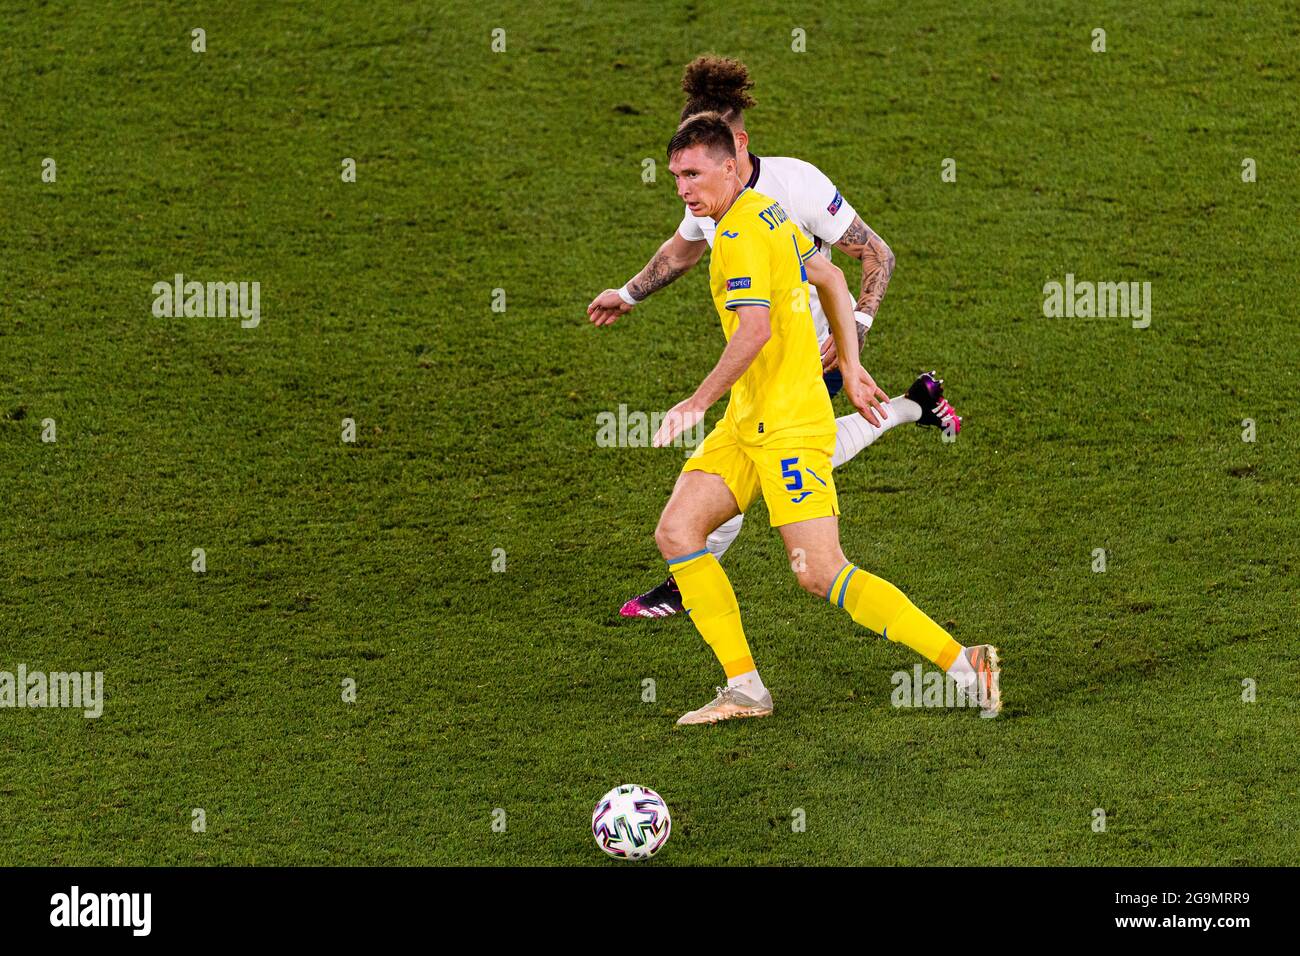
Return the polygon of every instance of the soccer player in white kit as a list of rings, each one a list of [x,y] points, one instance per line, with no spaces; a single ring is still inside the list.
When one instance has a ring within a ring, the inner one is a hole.
[[[742,110],[754,105],[747,69],[738,61],[716,56],[701,56],[687,66],[682,84],[687,100],[681,119],[703,112],[718,112],[732,128],[737,152],[738,173],[747,187],[776,200],[829,260],[834,245],[864,264],[856,314],[860,346],[885,294],[895,260],[888,246],[862,220],[826,175],[810,163],[789,157],[760,157],[749,152]],[[708,216],[694,216],[688,208],[679,227],[638,274],[620,289],[605,289],[587,308],[595,325],[609,325],[639,302],[691,269],[713,245],[716,225]],[[907,422],[943,429],[952,437],[960,431],[961,421],[943,395],[943,384],[933,373],[921,374],[904,395],[889,401],[887,417],[875,424],[856,412],[837,418],[837,435],[832,467],[839,467],[895,425]],[[666,581],[626,602],[619,613],[626,617],[666,617],[682,611],[681,596],[671,575]],[[825,384],[832,398],[842,387],[833,337],[815,288],[810,288],[809,304],[822,353]],[[718,527],[707,539],[707,548],[720,559],[740,530],[744,515],[738,515]]]

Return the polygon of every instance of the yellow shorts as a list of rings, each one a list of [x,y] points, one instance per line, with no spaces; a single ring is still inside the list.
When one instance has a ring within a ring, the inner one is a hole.
[[[683,472],[702,471],[721,476],[733,494],[742,513],[747,510],[761,491],[769,511],[771,526],[776,527],[809,519],[838,515],[839,511],[831,464],[836,434],[783,436],[761,446],[740,444],[724,420],[719,422],[683,467]]]

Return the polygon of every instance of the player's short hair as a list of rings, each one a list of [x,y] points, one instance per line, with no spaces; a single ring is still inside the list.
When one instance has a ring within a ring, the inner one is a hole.
[[[696,146],[704,146],[714,158],[724,162],[726,158],[736,159],[735,142],[731,128],[721,115],[715,112],[706,112],[690,116],[681,123],[668,145],[667,154],[670,160],[679,151]]]
[[[682,120],[700,112],[717,112],[730,125],[743,126],[743,110],[756,104],[749,91],[754,85],[744,64],[737,60],[713,54],[698,56],[686,66],[681,85],[688,99],[681,113]]]

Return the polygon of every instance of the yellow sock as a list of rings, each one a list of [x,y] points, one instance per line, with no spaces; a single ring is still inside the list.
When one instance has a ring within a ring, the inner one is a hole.
[[[720,661],[728,679],[756,669],[743,631],[738,604],[730,582],[716,557],[705,549],[693,554],[670,560],[668,566],[678,585],[687,614]]]
[[[946,671],[953,664],[963,647],[943,629],[921,611],[894,585],[849,563],[839,572],[827,593],[827,599],[848,612],[855,621],[893,641],[905,644]]]

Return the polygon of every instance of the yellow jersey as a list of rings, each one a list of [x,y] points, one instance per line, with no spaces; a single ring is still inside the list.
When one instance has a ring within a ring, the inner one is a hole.
[[[816,253],[816,248],[775,200],[746,187],[717,224],[710,265],[711,292],[728,341],[740,324],[735,310],[748,304],[770,307],[771,338],[732,388],[724,419],[742,444],[765,444],[776,439],[833,434],[836,429],[832,405],[823,381],[819,347],[810,306],[804,261]]]

